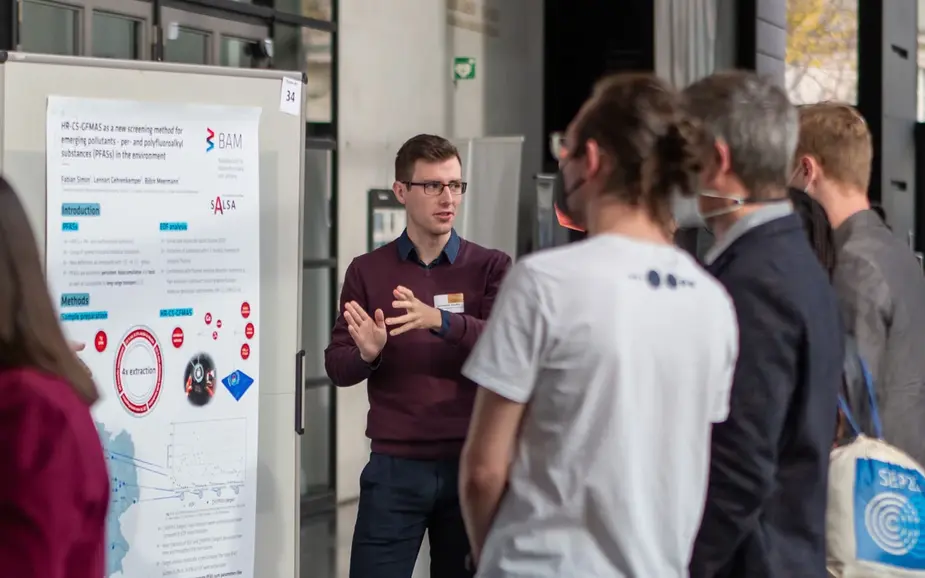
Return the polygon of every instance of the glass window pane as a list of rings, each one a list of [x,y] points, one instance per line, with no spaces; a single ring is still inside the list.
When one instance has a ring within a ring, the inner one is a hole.
[[[857,50],[858,10],[858,0],[787,0],[787,15],[786,82],[789,95],[794,104],[805,104],[828,100],[836,100],[855,105],[857,100],[857,78],[858,56]]]
[[[221,39],[221,50],[220,65],[223,66],[243,68],[255,68],[254,49],[254,41],[224,36]]]
[[[208,33],[184,27],[179,27],[175,38],[166,40],[164,44],[164,60],[170,62],[192,64],[208,64],[208,47],[210,38]]]
[[[920,63],[917,72],[917,120],[920,122],[925,122],[925,67],[923,67],[924,63]]]
[[[917,79],[917,120],[920,122],[925,122],[925,0],[918,0],[917,4],[918,16],[918,39],[917,62],[918,66]]]
[[[135,60],[140,58],[141,34],[141,24],[138,20],[127,17],[99,12],[94,12],[92,26],[92,56],[97,57]]]
[[[26,52],[62,55],[79,55],[79,10],[46,2],[41,2],[34,0],[25,0],[21,6],[21,49]]]
[[[306,122],[323,123],[332,123],[332,41],[333,35],[329,32],[277,23],[275,27],[274,49],[274,68],[279,69],[304,71],[307,75],[306,94]]]
[[[330,439],[331,391],[330,385],[307,389],[304,393],[304,412],[305,434],[299,438],[301,446],[301,462],[300,493],[305,497],[324,493],[331,490],[331,478],[329,464],[331,443]]]
[[[268,50],[262,40],[236,38],[224,35],[221,39],[221,50],[220,65],[225,66],[243,68],[257,68],[262,69],[269,68],[270,60]]]
[[[302,15],[306,17],[329,21],[332,20],[332,0],[258,0],[250,3],[266,5],[270,4],[279,11]]]
[[[330,245],[329,210],[329,201],[331,193],[331,166],[332,152],[327,150],[316,150],[306,149],[305,154],[305,190],[303,228],[303,259],[326,259],[331,257]]]
[[[331,387],[323,386],[310,388],[305,391],[304,406],[305,410],[304,421],[307,432],[301,437],[302,469],[300,479],[302,496],[320,493],[330,489],[331,475],[329,469],[331,398]],[[333,319],[330,286],[332,270],[328,268],[316,268],[303,270],[302,309],[302,340],[305,353],[305,379],[327,378],[324,367],[324,350],[329,340]]]
[[[332,42],[333,34],[329,32],[303,28],[302,32],[303,44],[305,48],[305,71],[307,75],[306,94],[306,121],[311,122],[332,122]]]
[[[306,353],[304,369],[305,379],[312,379],[326,376],[324,364],[324,351],[330,338],[330,333],[334,323],[330,293],[331,268],[311,268],[303,270],[302,311],[302,346]]]

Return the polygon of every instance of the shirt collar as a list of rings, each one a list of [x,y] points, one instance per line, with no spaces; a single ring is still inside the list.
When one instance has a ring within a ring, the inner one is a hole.
[[[460,246],[460,239],[454,228],[449,238],[440,255],[434,263],[424,265],[432,265],[439,261],[441,257],[445,257],[450,264],[453,264],[457,258]],[[416,260],[421,261],[416,253],[413,244],[407,234],[407,229],[405,229],[397,240],[399,255],[402,260],[409,260],[413,254]]]
[[[879,215],[873,209],[866,209],[853,214],[834,230],[833,235],[833,240],[836,246],[836,250],[840,250],[852,235],[857,231],[864,229],[869,229],[886,227]]]
[[[790,215],[793,211],[793,206],[789,200],[765,204],[754,211],[745,215],[730,227],[723,239],[715,243],[705,255],[704,261],[707,265],[711,265],[721,255],[737,240],[752,229],[769,222]]]

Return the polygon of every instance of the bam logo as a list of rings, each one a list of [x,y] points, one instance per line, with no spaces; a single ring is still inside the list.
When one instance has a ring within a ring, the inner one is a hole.
[[[216,196],[216,198],[211,201],[211,209],[213,212],[213,214],[222,214],[226,211],[236,210],[235,202],[233,199],[223,200],[220,196]]]
[[[219,149],[244,150],[243,134],[237,133],[215,132],[211,128],[207,128],[207,139],[206,137],[207,146],[206,153],[211,151],[217,146]]]
[[[243,150],[244,146],[243,139],[243,135],[240,133],[226,133],[220,132],[216,135],[218,138],[218,148],[221,149]]]

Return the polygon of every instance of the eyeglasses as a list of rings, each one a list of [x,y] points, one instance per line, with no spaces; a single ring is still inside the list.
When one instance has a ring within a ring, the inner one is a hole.
[[[421,182],[407,181],[404,184],[409,187],[418,186],[423,188],[425,195],[430,196],[437,196],[443,193],[444,188],[448,188],[452,195],[461,195],[465,193],[467,189],[467,182],[459,181],[453,181],[446,183],[438,181],[425,181]]]

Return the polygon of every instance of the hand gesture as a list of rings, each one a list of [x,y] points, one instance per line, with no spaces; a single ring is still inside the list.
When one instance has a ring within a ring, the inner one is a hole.
[[[345,304],[344,317],[347,324],[348,331],[358,348],[362,359],[367,363],[372,363],[379,355],[386,344],[387,336],[383,311],[379,308],[374,312],[374,317],[370,317],[356,301],[352,301]]]
[[[393,308],[400,309],[405,309],[407,313],[398,317],[389,318],[385,320],[386,325],[398,327],[390,331],[390,336],[396,336],[414,329],[439,329],[442,325],[442,316],[439,310],[425,304],[416,298],[410,290],[402,286],[398,286],[393,292],[395,299],[392,304]]]

